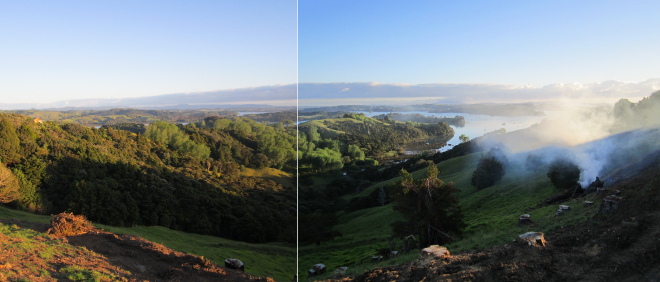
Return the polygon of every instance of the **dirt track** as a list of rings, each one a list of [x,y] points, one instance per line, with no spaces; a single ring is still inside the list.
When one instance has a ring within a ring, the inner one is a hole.
[[[514,243],[488,249],[455,254],[448,258],[439,260],[422,258],[407,264],[375,269],[359,276],[340,279],[340,281],[560,281],[660,281],[660,172],[655,168],[649,169],[635,177],[615,185],[609,189],[622,191],[623,200],[617,210],[602,216],[597,215],[585,224],[555,231],[544,236],[548,243],[543,249]]]

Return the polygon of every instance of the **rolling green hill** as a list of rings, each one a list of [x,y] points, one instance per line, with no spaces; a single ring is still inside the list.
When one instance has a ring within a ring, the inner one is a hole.
[[[534,173],[507,173],[501,181],[494,186],[480,191],[470,185],[470,180],[482,153],[475,153],[442,162],[436,165],[440,171],[439,178],[446,182],[454,182],[460,191],[457,195],[468,226],[462,239],[447,246],[451,252],[494,246],[509,242],[519,235],[531,230],[544,232],[580,222],[596,212],[597,206],[584,208],[581,201],[573,200],[566,203],[574,210],[561,217],[555,217],[556,204],[540,208],[535,208],[539,202],[558,192],[551,184],[545,173],[547,168],[543,167]],[[335,227],[344,235],[317,246],[312,244],[300,247],[300,269],[305,270],[317,263],[325,263],[331,274],[337,267],[346,266],[350,269],[349,273],[358,273],[377,266],[397,264],[418,258],[418,252],[414,251],[398,258],[373,264],[370,260],[372,255],[376,255],[378,249],[388,247],[388,240],[391,230],[390,224],[400,219],[401,215],[392,209],[393,203],[388,205],[359,210],[349,213],[339,213],[339,224]],[[346,201],[355,197],[366,196],[382,185],[397,181],[399,177],[378,183],[357,194],[345,196]],[[518,216],[529,213],[536,226],[517,226]],[[426,172],[426,168],[412,173],[414,178],[422,178]],[[395,244],[400,247],[402,242],[395,237]]]

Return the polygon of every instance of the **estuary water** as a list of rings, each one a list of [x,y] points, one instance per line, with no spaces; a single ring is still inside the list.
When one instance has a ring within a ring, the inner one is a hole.
[[[541,122],[544,119],[549,117],[549,113],[548,116],[495,116],[474,114],[458,113],[438,113],[420,112],[416,111],[414,112],[399,112],[403,114],[418,114],[426,116],[447,117],[463,116],[466,122],[465,126],[459,127],[451,125],[455,133],[453,137],[448,141],[446,146],[428,150],[432,153],[435,152],[443,152],[450,149],[454,146],[460,143],[459,136],[464,134],[472,139],[493,131],[503,128],[508,132],[514,131],[527,128],[534,124]],[[388,114],[389,112],[371,112],[358,111],[358,113],[364,113],[366,116],[371,117],[382,114]],[[406,153],[413,154],[421,153],[415,148],[406,148]],[[432,137],[429,143],[434,143]]]

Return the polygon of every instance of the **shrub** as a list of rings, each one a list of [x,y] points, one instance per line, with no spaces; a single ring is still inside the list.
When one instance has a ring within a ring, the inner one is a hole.
[[[487,157],[481,159],[472,177],[471,184],[480,190],[491,186],[501,180],[505,173],[503,164],[494,157]]]
[[[579,167],[571,161],[564,159],[555,159],[550,165],[547,175],[550,179],[551,183],[558,189],[568,189],[573,187],[577,185],[579,180],[581,171]]]
[[[68,213],[64,212],[53,216],[51,219],[51,228],[47,229],[47,234],[58,236],[73,236],[77,235],[84,234],[93,229],[93,227],[89,221],[82,215],[73,215],[73,213]]]

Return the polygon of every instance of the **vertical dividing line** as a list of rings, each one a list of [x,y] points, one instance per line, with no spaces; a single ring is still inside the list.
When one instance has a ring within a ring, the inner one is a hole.
[[[300,279],[299,264],[299,186],[299,138],[299,125],[299,116],[298,118],[299,110],[299,52],[298,48],[299,42],[298,26],[299,22],[299,1],[296,1],[296,54],[297,52],[296,59],[296,119],[296,173],[296,240],[296,277],[298,281]]]

